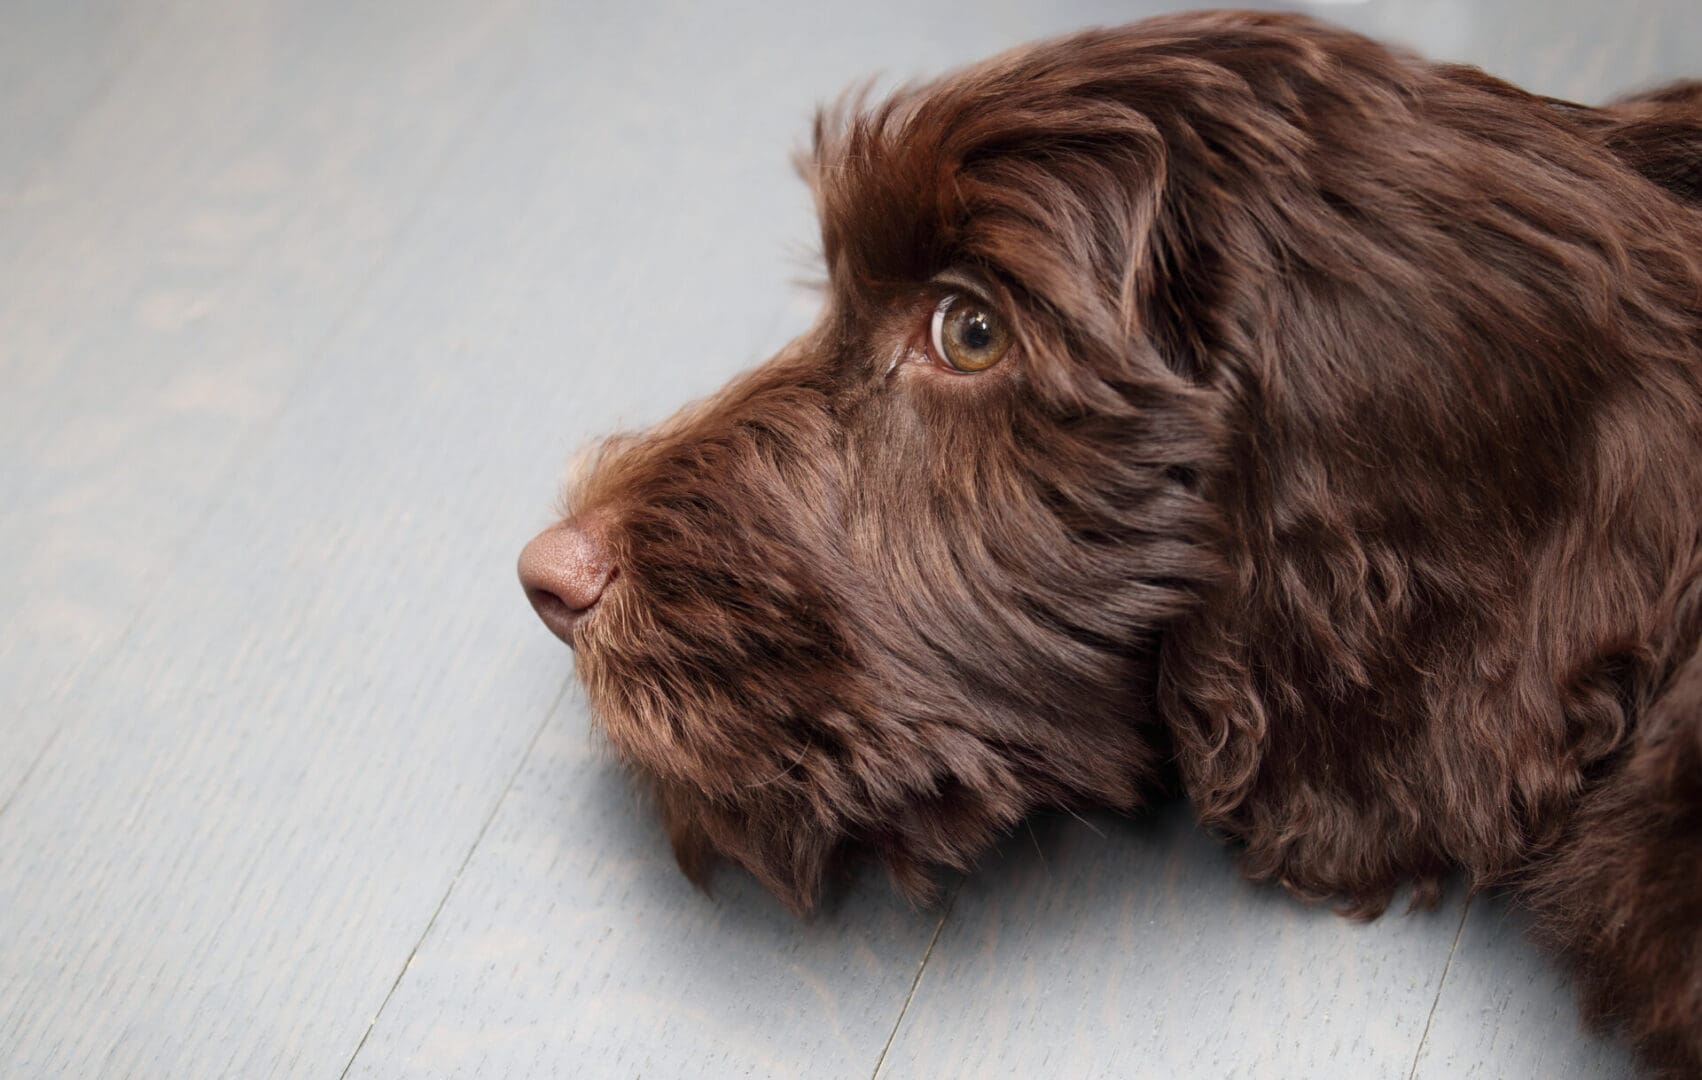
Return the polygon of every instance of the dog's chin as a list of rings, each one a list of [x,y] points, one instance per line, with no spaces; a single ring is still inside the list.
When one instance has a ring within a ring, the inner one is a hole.
[[[818,904],[824,880],[838,861],[848,836],[840,821],[852,810],[854,784],[820,757],[795,724],[763,718],[750,694],[737,690],[738,679],[692,679],[699,657],[713,649],[694,650],[679,643],[659,652],[646,613],[629,601],[595,614],[575,633],[576,668],[590,702],[594,726],[657,806],[681,872],[707,893],[717,864],[725,860],[744,869],[795,913],[806,914]],[[738,709],[733,702],[741,700],[754,708]]]
[[[728,863],[742,869],[798,916],[809,914],[853,871],[877,867],[905,899],[920,909],[937,903],[945,875],[970,871],[978,858],[1034,811],[1049,807],[1135,809],[1142,801],[1145,750],[1109,753],[1087,765],[1061,765],[1066,775],[1011,772],[995,760],[999,747],[976,740],[969,767],[959,774],[950,763],[922,752],[902,765],[887,758],[877,776],[859,777],[819,759],[757,777],[746,760],[736,766],[673,752],[658,755],[655,720],[601,710],[598,720],[616,754],[655,802],[679,868],[690,881],[708,893],[718,864]],[[712,722],[674,712],[666,723],[671,735],[688,739],[696,726],[715,727]],[[1094,787],[1078,786],[1089,772],[1102,774]]]
[[[634,717],[598,712],[598,723],[621,762],[626,765],[641,789],[652,797],[681,872],[697,887],[709,893],[717,867],[725,862],[745,871],[796,915],[807,915],[819,906],[830,883],[855,866],[873,862],[883,866],[894,885],[912,903],[925,907],[939,897],[931,867],[943,861],[962,866],[967,862],[951,851],[925,850],[901,823],[925,819],[928,798],[877,807],[858,794],[856,783],[842,776],[813,778],[788,774],[784,766],[763,777],[732,776],[726,764],[690,765],[674,754],[658,760],[647,732],[634,731]],[[697,721],[676,714],[671,722],[675,731],[689,732]],[[938,822],[933,823],[934,835],[944,835]]]
[[[715,867],[724,860],[741,867],[796,915],[810,914],[821,900],[825,881],[845,860],[845,838],[836,830],[788,810],[782,800],[769,805],[759,801],[729,802],[683,786],[651,778],[663,822],[679,868],[691,882],[708,893]]]
[[[911,805],[885,811],[889,820],[881,824],[850,826],[824,821],[786,796],[729,801],[646,773],[681,872],[707,893],[717,865],[724,861],[742,868],[797,916],[808,915],[826,900],[831,885],[859,868],[879,867],[902,897],[920,909],[934,905],[941,895],[939,872],[968,870],[974,857],[1017,823],[987,806],[973,807],[948,794],[917,798]]]

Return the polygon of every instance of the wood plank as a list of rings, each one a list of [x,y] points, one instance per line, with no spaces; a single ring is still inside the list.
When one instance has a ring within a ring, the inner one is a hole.
[[[1582,1028],[1575,1000],[1556,963],[1534,948],[1526,936],[1530,918],[1503,898],[1479,897],[1473,903],[1429,1025],[1429,1033],[1413,1075],[1415,1080],[1537,1080],[1561,1076],[1590,1080],[1640,1076],[1624,1042],[1600,1037]]]
[[[940,914],[912,911],[880,879],[865,876],[828,911],[805,923],[792,918],[744,874],[722,873],[713,898],[697,893],[680,875],[652,814],[591,740],[578,694],[551,723],[356,1060],[350,1076],[793,1076],[866,1078],[896,1018]]]
[[[19,440],[48,439],[66,423],[100,431],[127,403],[104,379],[130,387],[135,424],[103,447],[85,498],[68,500],[121,556],[130,530],[154,544],[148,523],[183,514],[181,559],[151,554],[161,578],[113,653],[59,698],[26,663],[14,669],[63,732],[0,821],[0,1072],[9,1075],[320,1075],[340,1069],[562,686],[560,668],[524,661],[513,642],[537,640],[531,617],[514,599],[512,548],[534,518],[538,477],[506,488],[484,474],[520,475],[512,460],[473,451],[532,404],[469,360],[466,347],[509,299],[448,319],[467,275],[435,274],[456,252],[428,246],[432,296],[397,287],[422,272],[372,276],[461,130],[510,79],[526,46],[508,7],[428,15],[406,4],[387,12],[397,26],[315,12],[275,12],[275,39],[230,43],[228,96],[248,102],[207,145],[185,136],[189,178],[225,167],[195,155],[283,154],[276,176],[264,169],[253,212],[277,243],[223,234],[193,279],[229,301],[209,331],[159,353],[210,379],[183,391],[228,439],[173,439],[198,413],[163,417],[149,377],[128,365],[157,358],[146,342],[127,344],[129,309],[91,329],[61,305],[32,332],[46,342],[83,337],[52,386],[25,382],[38,412]],[[129,252],[192,224],[203,188],[158,183],[161,217],[124,240]],[[275,422],[254,404],[241,362],[250,350],[305,375],[273,381]],[[144,280],[164,271],[140,258],[94,276]],[[7,711],[6,746],[15,749],[35,716]],[[194,474],[187,490],[215,495],[198,514],[174,465]],[[312,49],[291,41],[294,17],[313,23]],[[24,468],[7,476],[27,493],[48,486]],[[38,354],[12,338],[8,358],[27,368]],[[9,557],[8,585],[36,585]],[[221,470],[212,451],[247,443]],[[547,412],[517,426],[540,439]],[[478,212],[506,215],[508,206],[485,200]],[[219,97],[218,78],[195,91]],[[32,242],[53,249],[51,227]],[[319,186],[297,202],[297,182]]]
[[[882,1068],[881,1077],[986,1076],[1405,1076],[1412,1062],[1463,913],[1458,898],[1433,911],[1357,923],[1238,879],[1228,849],[1197,831],[1186,808],[1177,805],[1145,818],[1042,819],[1006,842],[999,856],[964,884]]]
[[[14,74],[29,96],[0,103],[0,129],[20,129],[15,115],[41,109],[68,125],[25,141],[40,156],[19,188],[0,201],[0,502],[0,546],[8,571],[0,577],[0,684],[14,689],[0,740],[0,809],[61,726],[63,697],[108,662],[227,483],[229,469],[275,419],[296,382],[357,299],[457,136],[506,71],[492,38],[514,25],[512,2],[468,12],[323,3],[304,5],[203,3],[121,18],[112,33],[135,37],[124,59],[87,60],[81,82]],[[5,48],[49,69],[69,31],[47,18],[25,22]],[[117,82],[99,95],[90,86],[110,74]]]
[[[0,222],[8,222],[24,208],[30,176],[74,133],[93,103],[110,90],[146,38],[160,13],[143,3],[117,5],[90,0],[11,0],[5,12],[5,33],[0,35],[0,201]],[[11,229],[0,229],[1,252]]]

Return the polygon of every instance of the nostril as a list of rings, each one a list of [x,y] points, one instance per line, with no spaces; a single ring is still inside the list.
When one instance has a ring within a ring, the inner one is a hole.
[[[563,620],[568,620],[580,613],[571,607],[559,596],[543,588],[528,588],[526,591],[528,599],[534,608],[548,624]]]
[[[595,607],[615,572],[614,562],[600,529],[591,524],[570,521],[542,533],[527,544],[520,556],[518,568],[520,579],[529,601],[546,626],[559,637],[571,644],[571,633],[576,624]]]

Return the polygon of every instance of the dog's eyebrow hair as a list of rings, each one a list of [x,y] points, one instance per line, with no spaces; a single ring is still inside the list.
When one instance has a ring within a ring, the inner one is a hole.
[[[929,281],[930,285],[944,285],[969,291],[982,299],[989,299],[991,291],[985,281],[978,276],[957,268],[949,268],[934,275]]]

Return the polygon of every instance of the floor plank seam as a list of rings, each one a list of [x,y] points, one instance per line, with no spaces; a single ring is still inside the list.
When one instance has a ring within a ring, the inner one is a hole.
[[[1429,1034],[1436,1010],[1445,989],[1446,981],[1459,945],[1474,896],[1468,895],[1462,909],[1462,914],[1441,975],[1436,992],[1426,1018],[1426,1022],[1415,1050],[1414,1059],[1406,1080],[1415,1080],[1416,1075]]]
[[[27,786],[35,771],[46,758],[49,752],[58,740],[64,729],[63,725],[54,729],[45,741],[40,749],[25,768],[12,788],[0,802],[0,818],[4,817],[20,794]]]
[[[240,471],[280,423],[297,391],[326,364],[326,354],[348,325],[401,246],[403,240],[430,203],[430,195],[442,181],[455,157],[455,150],[506,96],[525,65],[518,64],[488,93],[487,99],[469,112],[455,132],[445,140],[444,150],[410,206],[396,227],[388,245],[349,294],[349,299],[332,319],[324,334],[309,352],[309,360],[288,387],[276,412],[243,435],[192,530],[186,533],[168,569],[162,572],[148,598],[137,608],[116,641],[98,655],[107,664],[122,654],[133,632],[163,595],[163,588],[190,545],[234,493],[225,481]],[[0,819],[5,816],[58,741],[65,728],[62,724],[48,737],[9,792],[0,801]],[[49,700],[57,701],[94,662],[92,658],[71,675],[53,693]]]
[[[345,1080],[362,1050],[414,961],[420,949],[430,934],[517,780],[532,755],[541,736],[560,708],[572,683],[568,680],[564,682],[561,690],[533,733],[511,774],[492,806],[419,936],[413,945],[378,1008],[374,1013],[340,1075],[338,1080]]]
[[[887,1057],[918,990],[927,965],[946,924],[955,908],[955,902],[963,884],[961,879],[953,888],[934,931],[922,956],[905,1000],[895,1020],[871,1074],[871,1080],[878,1080]]]

